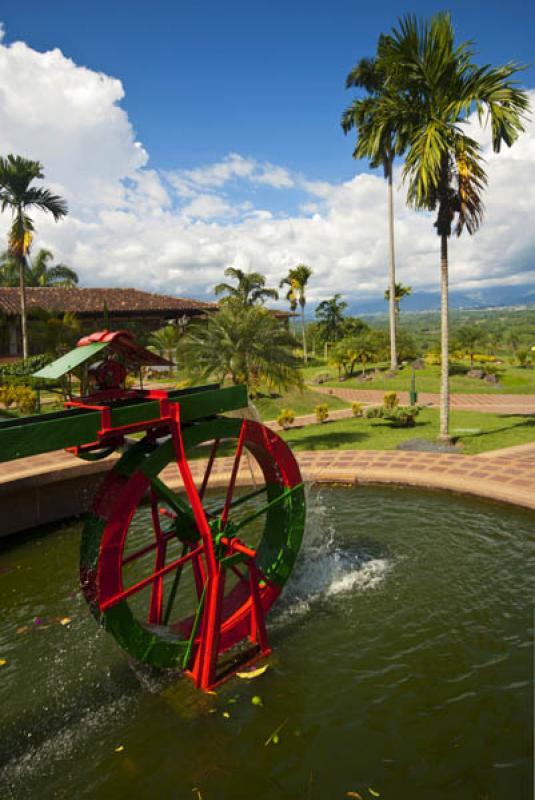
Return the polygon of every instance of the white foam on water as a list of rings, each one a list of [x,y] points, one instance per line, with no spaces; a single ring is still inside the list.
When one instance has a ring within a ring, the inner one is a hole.
[[[350,549],[340,541],[331,518],[330,509],[322,503],[321,494],[307,496],[307,524],[301,553],[284,593],[280,614],[277,621],[282,622],[291,617],[300,616],[309,612],[312,604],[324,598],[328,598],[350,593],[370,591],[378,588],[385,579],[392,566],[391,560],[373,556],[363,548]]]

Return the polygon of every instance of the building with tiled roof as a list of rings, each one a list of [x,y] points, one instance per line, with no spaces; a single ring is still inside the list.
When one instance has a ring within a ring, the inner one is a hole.
[[[90,288],[28,287],[26,291],[26,303],[28,318],[32,318],[32,310],[39,309],[60,314],[68,312],[76,314],[82,325],[83,331],[107,327],[111,329],[138,324],[148,331],[156,330],[171,321],[185,321],[217,310],[217,304],[193,299],[162,295],[131,288]],[[0,314],[6,322],[0,342],[0,356],[20,356],[20,292],[18,288],[0,288]]]

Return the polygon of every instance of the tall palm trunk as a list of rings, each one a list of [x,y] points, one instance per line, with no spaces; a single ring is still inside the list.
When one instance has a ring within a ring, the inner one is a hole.
[[[388,218],[389,240],[389,307],[390,329],[390,345],[391,359],[390,368],[393,372],[398,369],[397,356],[396,327],[395,276],[395,256],[394,233],[394,208],[392,178],[392,158],[388,158],[385,162],[385,170],[387,179],[388,193]]]
[[[450,442],[449,429],[449,336],[448,303],[448,236],[442,233],[441,238],[441,376],[440,399],[440,430],[439,439],[445,442]]]
[[[303,351],[304,363],[306,364],[308,359],[307,352],[306,336],[305,323],[304,308],[304,304],[301,304],[301,319],[302,329]]]
[[[26,309],[25,276],[25,255],[21,255],[17,258],[19,266],[20,306],[21,304],[21,323],[22,345],[22,354],[24,359],[28,358],[28,347],[27,326]]]

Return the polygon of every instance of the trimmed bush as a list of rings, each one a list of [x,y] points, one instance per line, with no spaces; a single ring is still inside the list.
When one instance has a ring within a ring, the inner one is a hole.
[[[327,404],[320,404],[315,407],[315,412],[316,418],[319,423],[322,423],[326,421],[329,415],[329,408]]]
[[[396,391],[386,392],[383,398],[383,404],[384,408],[388,410],[392,410],[396,408],[399,404],[399,400]]]
[[[397,406],[389,409],[384,406],[373,406],[366,409],[365,415],[366,419],[382,419],[390,423],[394,427],[414,427],[416,418],[422,408],[419,406],[407,406],[403,407]]]
[[[362,417],[363,415],[363,404],[359,402],[352,402],[351,406],[352,412],[354,417]]]
[[[277,419],[277,424],[285,430],[291,427],[295,420],[295,412],[291,409],[282,409]]]

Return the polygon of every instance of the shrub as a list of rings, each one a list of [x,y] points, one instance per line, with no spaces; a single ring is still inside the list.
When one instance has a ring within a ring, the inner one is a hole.
[[[320,404],[315,407],[315,412],[316,418],[318,422],[322,423],[326,421],[329,415],[329,408],[327,404]]]
[[[15,378],[29,377],[35,372],[47,365],[52,360],[51,357],[44,354],[39,354],[28,358],[4,364],[0,368],[0,380]]]
[[[526,367],[528,363],[529,359],[529,354],[528,350],[524,349],[518,349],[516,355],[516,356],[521,367]]]
[[[15,387],[11,385],[4,385],[0,387],[0,401],[7,409],[16,402],[17,396],[17,391]]]
[[[358,417],[363,416],[363,404],[359,402],[353,402],[351,405],[353,416]]]
[[[373,406],[368,408],[365,413],[366,419],[383,419],[391,423],[392,427],[413,427],[417,416],[421,410],[421,406],[406,406],[402,407],[398,406],[389,409],[384,406]]]
[[[36,409],[37,396],[36,392],[30,388],[21,386],[15,390],[17,407],[21,412],[23,414],[30,414]]]
[[[399,404],[399,400],[396,392],[394,391],[384,393],[383,402],[383,407],[388,410],[392,410],[396,408]]]
[[[282,409],[277,419],[279,426],[286,430],[294,423],[295,417],[295,412],[291,409]]]
[[[432,366],[437,366],[441,364],[441,358],[440,354],[434,353],[427,353],[425,356],[425,361],[427,365]]]
[[[491,355],[479,354],[475,353],[477,354],[473,354],[473,361],[485,364],[494,362],[497,360],[496,356]]]

